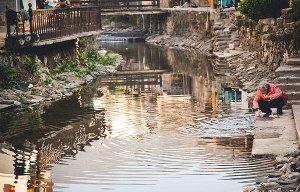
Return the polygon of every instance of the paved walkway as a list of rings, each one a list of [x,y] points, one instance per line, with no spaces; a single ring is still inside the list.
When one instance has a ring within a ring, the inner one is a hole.
[[[295,131],[300,129],[300,105],[293,105],[293,109],[287,109],[283,110],[283,115],[279,115],[273,114],[269,117],[256,117],[254,127],[254,139],[253,144],[252,155],[263,155],[267,154],[272,155],[285,155],[297,151],[299,147],[299,132]],[[299,115],[293,114],[293,110],[299,113]],[[298,123],[297,129],[295,122],[299,122]],[[275,111],[277,110],[273,109]]]

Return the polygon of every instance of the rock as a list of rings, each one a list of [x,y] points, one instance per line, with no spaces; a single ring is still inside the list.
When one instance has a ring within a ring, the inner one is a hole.
[[[30,100],[31,103],[40,103],[40,100],[34,99]]]
[[[14,104],[14,100],[3,100],[3,102],[1,103],[6,104]]]
[[[278,178],[283,175],[280,173],[273,173],[267,176],[270,178]]]
[[[86,75],[85,79],[87,83],[88,82],[91,82],[93,79],[94,78],[90,75]]]
[[[294,172],[290,173],[287,175],[286,176],[290,179],[300,179],[300,173],[298,172]]]
[[[265,25],[276,25],[276,19],[274,18],[268,18],[266,19],[261,19],[260,18],[259,23],[261,23]]]
[[[229,49],[231,50],[235,50],[236,46],[235,43],[229,43]]]
[[[105,50],[102,50],[98,51],[98,54],[101,56],[106,56],[104,55],[108,52]]]
[[[33,84],[29,84],[28,86],[28,90],[29,89],[33,88]]]
[[[21,102],[17,101],[14,101],[15,108],[16,107],[21,107],[22,103],[21,105]]]
[[[186,2],[181,6],[184,8],[188,8],[189,6],[190,5]]]
[[[288,162],[292,162],[296,163],[297,161],[297,159],[293,157],[289,157],[291,158],[288,158]]]
[[[279,171],[283,172],[281,173],[286,173],[288,165],[287,162],[286,165],[285,163]]]
[[[277,183],[275,182],[272,182],[268,183],[262,183],[261,187],[262,186],[264,189],[271,189],[278,188],[281,186]]]
[[[42,100],[46,101],[50,101],[54,99],[52,98],[45,98]]]
[[[282,13],[285,14],[286,14],[292,10],[292,8],[284,8],[286,9],[282,9]]]
[[[274,182],[280,184],[280,185],[284,185],[295,184],[296,182],[295,178],[294,180],[288,180],[286,181],[278,179],[272,178],[271,178],[267,181],[270,183]]]
[[[30,102],[32,101],[26,98],[22,98],[22,99],[21,103],[26,104],[33,104]]]
[[[283,164],[288,162],[290,160],[286,157],[278,156],[275,158],[275,163],[278,164]]]
[[[252,192],[256,189],[253,187],[248,187],[244,189],[243,192]]]

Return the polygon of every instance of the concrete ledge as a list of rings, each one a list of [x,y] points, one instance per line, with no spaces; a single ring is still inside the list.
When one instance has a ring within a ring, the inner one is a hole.
[[[298,150],[299,145],[295,127],[295,123],[293,117],[291,109],[287,109],[283,111],[283,115],[277,115],[273,114],[269,117],[256,117],[254,125],[254,139],[253,144],[252,155],[284,155],[289,154]]]
[[[292,107],[294,118],[296,129],[298,141],[300,137],[300,103],[297,105],[292,105]]]

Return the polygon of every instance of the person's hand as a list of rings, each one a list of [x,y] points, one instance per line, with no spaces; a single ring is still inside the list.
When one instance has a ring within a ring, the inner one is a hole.
[[[267,96],[267,95],[263,98],[267,101],[271,101],[271,100],[270,96]]]
[[[255,110],[257,111],[256,114],[258,117],[261,117],[261,110],[259,109]]]

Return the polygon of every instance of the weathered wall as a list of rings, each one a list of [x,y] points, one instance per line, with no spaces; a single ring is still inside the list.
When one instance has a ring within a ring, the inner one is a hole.
[[[206,31],[207,12],[187,11],[170,11],[167,17],[162,18],[162,30],[163,34],[165,34],[173,36],[179,36],[187,38],[191,38],[196,41],[199,41],[208,38],[211,34]]]
[[[44,46],[27,48],[16,50],[7,51],[0,54],[0,63],[6,63],[12,66],[20,66],[20,63],[23,63],[23,59],[26,57],[29,57],[37,61],[41,61],[44,67],[51,68],[55,68],[60,61],[69,60],[75,60],[77,57],[76,44],[76,40],[73,40]],[[79,50],[82,51],[89,49],[99,47],[96,43],[96,38],[97,37],[93,36],[86,37],[80,38],[79,45]]]
[[[206,31],[206,26],[207,16],[208,12],[188,11],[170,11],[163,14],[140,15],[112,16],[103,16],[102,20],[105,27],[110,27],[114,30],[121,29],[138,29],[147,33],[152,34],[160,34],[174,36],[178,36],[186,38],[191,38],[196,41],[200,41],[207,38],[211,37],[211,33]]]
[[[287,57],[295,54],[295,41],[294,36],[296,32],[293,23],[289,22],[285,13],[279,18],[273,19],[265,19],[261,20],[257,23],[245,19],[241,16],[236,16],[236,26],[238,27],[240,38],[240,42],[243,49],[250,51],[257,51],[259,55],[260,59],[262,63],[268,65],[269,70],[273,71],[279,67],[280,65]]]

